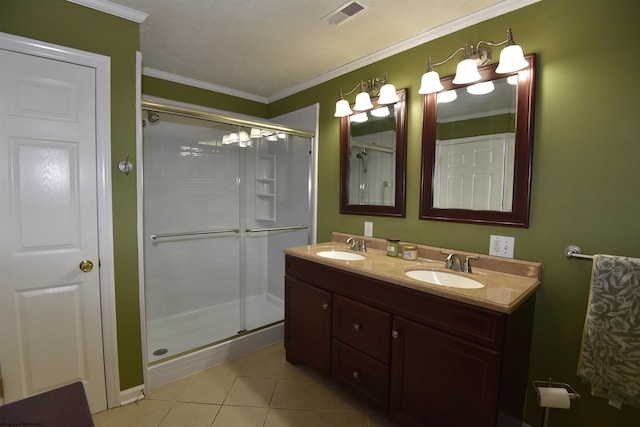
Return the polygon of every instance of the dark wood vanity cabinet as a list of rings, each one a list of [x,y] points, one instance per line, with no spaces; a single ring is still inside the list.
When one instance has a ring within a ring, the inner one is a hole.
[[[533,318],[534,298],[528,298],[514,313],[506,314],[436,296],[287,255],[285,285],[285,345],[287,360],[292,363],[306,363],[361,398],[370,406],[387,415],[400,426],[521,426],[527,385],[528,364]]]
[[[311,286],[293,278],[285,277],[285,335],[286,359],[291,363],[303,362],[326,376],[330,376],[331,356],[331,293],[322,290],[314,286]]]

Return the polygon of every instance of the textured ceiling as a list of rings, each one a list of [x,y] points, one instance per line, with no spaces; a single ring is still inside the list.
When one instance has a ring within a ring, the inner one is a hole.
[[[273,100],[294,92],[332,73],[348,71],[349,65],[361,65],[369,58],[381,59],[391,49],[427,33],[450,26],[460,28],[465,25],[464,18],[482,19],[504,13],[532,2],[524,0],[357,0],[367,8],[338,26],[330,25],[322,18],[345,4],[346,0],[111,0],[111,2],[149,14],[141,26],[141,49],[145,70],[150,69],[238,91],[256,99]]]

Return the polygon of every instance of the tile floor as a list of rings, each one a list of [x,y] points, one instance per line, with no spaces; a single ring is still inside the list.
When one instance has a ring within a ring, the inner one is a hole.
[[[336,387],[331,381],[316,374],[304,365],[292,365],[285,361],[285,352],[281,342],[245,356],[209,369],[151,391],[150,396],[135,403],[95,414],[93,418],[96,427],[171,427],[198,427],[202,426],[223,427],[329,427],[388,427],[393,425],[386,419],[367,410],[365,406]]]

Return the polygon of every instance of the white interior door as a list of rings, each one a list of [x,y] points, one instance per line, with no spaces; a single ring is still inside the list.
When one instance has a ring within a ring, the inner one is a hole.
[[[83,381],[92,412],[106,409],[106,400],[101,321],[96,180],[96,105],[95,72],[93,68],[0,49],[0,271],[0,335],[2,342],[0,353],[6,403],[77,381]]]

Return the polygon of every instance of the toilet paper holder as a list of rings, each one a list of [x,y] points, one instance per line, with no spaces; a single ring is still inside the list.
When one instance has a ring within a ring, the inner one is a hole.
[[[546,381],[534,380],[532,383],[534,389],[536,393],[537,401],[540,405],[540,389],[550,387],[558,388],[562,388],[566,389],[570,400],[580,399],[580,394],[578,394],[572,386],[566,383],[554,382],[550,378]],[[543,407],[543,418],[542,427],[548,427],[550,407]]]
[[[567,391],[571,400],[578,399],[581,397],[579,393],[576,392],[574,388],[570,385],[566,383],[553,382],[550,377],[547,381],[535,380],[532,383],[533,387],[535,390],[538,402],[540,398],[540,388],[545,387],[558,387],[565,388]]]

